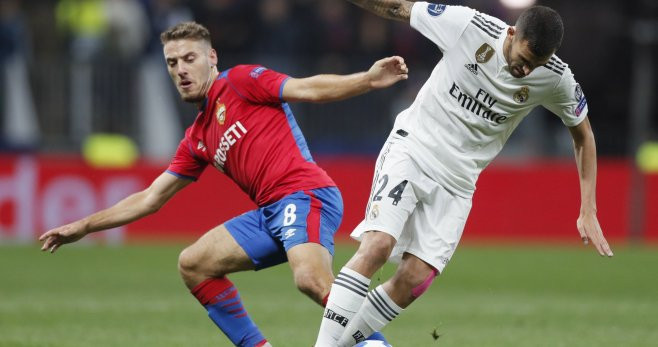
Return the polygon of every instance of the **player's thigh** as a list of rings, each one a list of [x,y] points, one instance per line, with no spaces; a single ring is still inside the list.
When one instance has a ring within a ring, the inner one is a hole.
[[[288,195],[277,202],[265,208],[266,226],[273,238],[279,240],[287,253],[294,247],[308,243],[318,244],[325,248],[331,256],[334,250],[334,235],[341,223],[343,212],[343,204],[341,195],[337,187],[328,187],[309,190],[299,191]]]
[[[319,260],[308,263],[317,265],[327,263],[326,258],[329,257],[329,263],[334,250],[334,235],[341,222],[343,211],[342,196],[336,187],[327,187],[310,190],[298,191],[288,195],[276,202],[263,208],[262,214],[264,222],[264,228],[269,235],[280,247],[289,261],[293,261],[291,265],[293,269],[302,268],[303,262],[295,263],[294,259],[309,257],[315,257]]]
[[[253,269],[254,265],[245,251],[236,241],[224,224],[222,224],[212,229],[199,238],[196,242],[184,250],[181,256],[181,267],[193,268],[207,276],[221,276],[230,273]]]
[[[328,291],[330,285],[333,281],[332,266],[332,260],[334,248],[334,235],[341,222],[343,211],[342,198],[339,191],[336,187],[329,187],[293,193],[283,199],[278,210],[283,210],[283,215],[272,219],[271,227],[274,236],[280,240],[287,252],[287,257],[294,275],[295,282],[301,290],[311,291],[315,293]]]
[[[406,245],[398,251],[403,252],[408,252],[434,267],[437,271],[442,272],[454,253],[461,238],[467,218],[471,208],[471,199],[457,196],[439,186],[432,198],[420,204],[405,228],[410,237]]]
[[[287,260],[284,248],[281,242],[273,237],[266,223],[268,212],[267,207],[256,209],[245,213],[226,222],[225,225],[228,231],[253,265],[254,269],[258,270],[280,264]]]
[[[419,201],[426,194],[427,178],[418,166],[413,158],[406,149],[405,145],[389,140],[382,150],[377,161],[371,191],[366,209],[365,218],[356,228],[351,236],[357,240],[361,241],[364,234],[370,231],[380,231],[388,234],[398,241],[409,217],[414,211]]]
[[[267,268],[288,261],[287,252],[296,246],[311,243],[321,246],[331,255],[333,251],[334,242],[333,237],[341,221],[343,212],[342,198],[336,186],[305,191],[297,191],[271,204],[246,213],[225,223],[228,230],[253,263],[256,270]]]

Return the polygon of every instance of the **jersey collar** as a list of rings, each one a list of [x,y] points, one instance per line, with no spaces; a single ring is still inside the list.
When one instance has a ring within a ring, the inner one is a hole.
[[[504,35],[502,35],[497,39],[495,43],[495,47],[498,65],[497,72],[499,74],[504,73],[511,76],[510,72],[506,70],[507,62],[504,55],[504,42],[507,37],[507,31],[509,26],[503,30]]]

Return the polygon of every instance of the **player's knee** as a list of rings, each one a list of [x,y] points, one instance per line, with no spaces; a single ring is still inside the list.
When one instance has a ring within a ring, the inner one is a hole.
[[[180,254],[178,260],[178,268],[179,272],[184,279],[191,276],[198,272],[199,267],[198,256],[196,252],[190,247],[183,250]]]
[[[323,299],[328,294],[331,289],[331,285],[333,281],[333,275],[329,269],[324,269],[311,266],[303,266],[295,269],[293,275],[297,289],[321,305]]]
[[[211,257],[208,256],[204,250],[198,247],[190,246],[182,251],[179,256],[178,266],[180,274],[184,279],[202,277],[220,277],[226,274],[222,267],[217,264],[212,264]]]
[[[369,270],[368,272],[375,271],[385,263],[389,257],[393,248],[395,245],[395,239],[389,235],[382,232],[370,232],[367,238],[361,244],[355,255],[356,260]]]
[[[294,275],[294,280],[297,287],[300,291],[315,301],[321,303],[323,298],[330,291],[331,281],[325,280],[325,276],[321,276],[313,271],[301,271],[296,271]]]

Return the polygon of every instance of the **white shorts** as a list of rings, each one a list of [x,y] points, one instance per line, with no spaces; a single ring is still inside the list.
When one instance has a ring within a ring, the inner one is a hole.
[[[389,259],[397,263],[405,252],[416,256],[442,272],[452,256],[460,240],[471,205],[471,199],[454,195],[424,173],[409,154],[406,148],[406,143],[392,137],[387,142],[379,155],[376,165],[372,188],[364,220],[351,232],[351,237],[360,241],[366,231],[380,231],[392,235],[397,241]]]

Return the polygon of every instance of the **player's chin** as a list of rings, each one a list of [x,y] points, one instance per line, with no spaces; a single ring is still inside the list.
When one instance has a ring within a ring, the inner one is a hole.
[[[524,72],[520,71],[517,69],[514,68],[510,70],[510,74],[514,77],[517,78],[521,78],[526,77],[526,74]]]
[[[197,103],[203,101],[205,98],[205,96],[196,94],[193,94],[181,93],[181,97],[183,101],[190,103]]]

